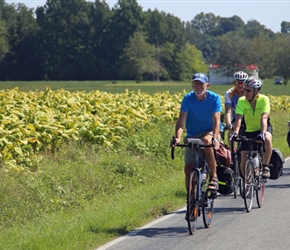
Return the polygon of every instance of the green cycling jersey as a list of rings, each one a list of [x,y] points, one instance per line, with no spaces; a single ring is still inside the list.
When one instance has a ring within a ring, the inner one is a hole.
[[[246,132],[251,132],[258,131],[262,128],[260,123],[261,119],[261,115],[264,113],[270,113],[270,101],[268,97],[264,95],[260,94],[259,93],[256,100],[256,104],[255,109],[253,109],[249,101],[247,100],[245,96],[239,98],[236,109],[236,114],[243,115],[246,125]]]

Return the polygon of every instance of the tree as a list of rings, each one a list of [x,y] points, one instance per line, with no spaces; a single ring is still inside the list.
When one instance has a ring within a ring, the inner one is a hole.
[[[129,40],[128,46],[124,50],[124,59],[122,65],[122,75],[132,77],[138,82],[143,79],[143,75],[146,74],[156,75],[159,70],[159,66],[158,62],[155,58],[156,54],[156,50],[154,46],[147,43],[143,35],[139,33],[135,33]]]
[[[188,34],[189,38],[189,43],[195,46],[196,46],[197,49],[201,51],[205,62],[209,63],[216,60],[216,56],[218,48],[218,42],[216,37],[201,33],[198,29],[192,26],[190,22],[187,22],[185,28]]]
[[[251,41],[243,38],[238,35],[238,34],[230,32],[223,36],[219,37],[219,53],[217,57],[216,63],[226,67],[225,68],[224,75],[228,76],[233,74],[232,72],[246,65],[251,64],[257,64],[259,59],[257,54],[254,50],[251,44]]]
[[[184,28],[184,23],[182,23],[180,19],[164,12],[160,12],[156,10],[152,11],[150,10],[145,13],[145,26],[144,30],[148,36],[148,42],[155,45],[156,49],[157,57],[158,62],[160,66],[159,68],[160,70],[158,74],[157,79],[159,79],[159,74],[162,80],[176,78],[172,75],[174,71],[171,69],[179,67],[175,64],[176,60],[174,58],[177,54],[182,52],[188,40],[188,35]]]
[[[233,17],[227,18],[220,18],[219,22],[216,28],[215,28],[209,33],[214,36],[219,36],[227,33],[228,32],[234,31],[238,31],[244,28],[245,25],[242,19],[239,17],[235,15]]]
[[[202,54],[195,46],[188,43],[177,57],[177,62],[175,63],[179,66],[175,68],[178,69],[178,76],[179,80],[184,81],[190,81],[193,74],[193,73],[198,72],[203,72],[207,73],[208,71],[208,67],[204,62]]]
[[[9,44],[9,52],[5,56],[5,61],[1,67],[2,75],[4,79],[15,80],[34,80],[38,78],[38,72],[37,67],[39,64],[35,57],[36,53],[35,39],[36,39],[35,35],[37,31],[37,25],[35,19],[33,15],[33,10],[28,8],[24,4],[12,5],[4,5],[4,9],[2,11],[2,16],[5,21],[7,32],[7,41]]]
[[[0,63],[3,58],[4,58],[5,54],[9,51],[7,37],[7,32],[5,24],[5,22],[0,19]]]
[[[105,56],[103,63],[106,68],[106,79],[117,79],[121,66],[123,50],[128,43],[130,38],[134,35],[135,32],[142,32],[143,28],[144,20],[144,14],[141,6],[139,6],[136,0],[118,0],[118,3],[112,8],[113,14],[108,23],[105,34],[103,44],[103,48]]]
[[[268,35],[266,36],[272,37],[274,36],[274,32],[273,32],[269,29],[268,29],[263,25],[262,25],[257,21],[253,19],[249,21],[248,21],[246,25],[244,30],[245,34],[245,37],[249,39],[254,39],[252,38],[258,37],[263,34]]]
[[[216,28],[219,24],[220,20],[220,16],[216,16],[212,13],[210,13],[204,14],[202,11],[201,13],[195,16],[193,20],[192,18],[191,24],[194,28],[198,29],[201,33],[205,34],[209,34],[216,29]]]
[[[257,55],[257,62],[259,70],[259,77],[263,79],[267,78],[271,78],[274,74],[272,65],[273,55],[273,46],[271,42],[271,38],[270,38],[264,34],[260,34],[260,36],[255,38],[250,41],[251,42],[251,46]]]
[[[290,33],[290,22],[283,21],[281,24],[281,33]]]
[[[38,24],[40,28],[39,37],[40,37],[38,46],[41,50],[43,61],[43,66],[46,73],[46,78],[54,80],[71,79],[77,80],[92,79],[93,77],[89,75],[87,69],[93,70],[92,65],[94,65],[94,59],[90,44],[91,30],[89,12],[91,5],[84,0],[47,0],[45,6],[37,8],[36,12]]]
[[[280,34],[282,35],[276,37],[275,41],[273,41],[273,49],[272,54],[273,52],[272,65],[274,73],[278,76],[282,76],[284,79],[285,86],[290,78],[290,36],[286,34]]]

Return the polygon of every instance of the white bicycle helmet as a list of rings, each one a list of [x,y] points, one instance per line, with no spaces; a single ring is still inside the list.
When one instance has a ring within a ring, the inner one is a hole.
[[[261,88],[262,84],[263,85],[262,81],[253,77],[251,77],[247,78],[244,82],[244,85],[250,87],[257,89]]]
[[[246,72],[242,71],[236,71],[238,72],[234,73],[234,79],[237,81],[241,82],[245,81],[248,77],[248,74]]]

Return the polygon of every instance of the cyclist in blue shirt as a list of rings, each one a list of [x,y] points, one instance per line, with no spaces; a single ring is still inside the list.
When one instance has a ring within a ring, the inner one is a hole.
[[[214,137],[215,142],[215,149],[219,148],[220,132],[220,115],[222,110],[221,103],[221,99],[219,95],[213,92],[208,90],[210,84],[207,75],[203,73],[197,73],[193,75],[192,84],[193,91],[186,94],[183,99],[181,105],[179,117],[175,127],[175,132],[176,140],[174,145],[170,145],[173,147],[181,141],[182,136],[185,126],[187,134],[183,141],[186,143],[188,137],[200,138],[204,144],[211,144]],[[210,178],[209,189],[213,191],[218,191],[218,181],[216,169],[216,162],[213,149],[210,147],[205,149],[205,155],[210,171]],[[191,169],[194,163],[194,156],[193,151],[186,147],[185,154],[185,168],[184,166],[186,188],[188,189],[188,185],[190,176]]]

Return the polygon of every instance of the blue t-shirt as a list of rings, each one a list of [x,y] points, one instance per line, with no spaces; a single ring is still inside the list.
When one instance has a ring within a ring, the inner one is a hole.
[[[187,113],[186,126],[187,136],[195,136],[201,133],[208,131],[212,131],[213,127],[213,123],[212,114],[216,112],[222,112],[221,100],[220,96],[214,92],[208,91],[204,100],[200,101],[197,98],[193,90],[184,96],[181,105],[181,111]]]

